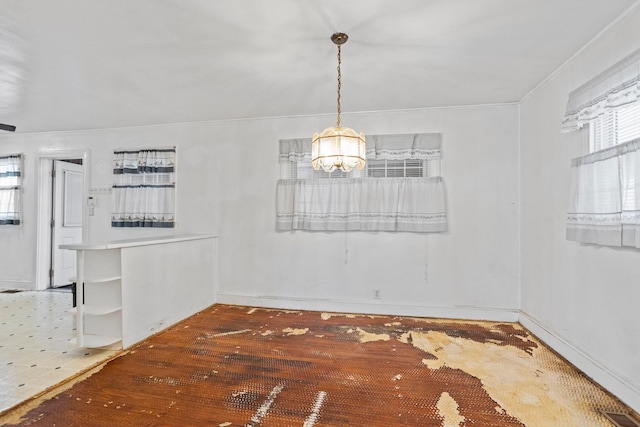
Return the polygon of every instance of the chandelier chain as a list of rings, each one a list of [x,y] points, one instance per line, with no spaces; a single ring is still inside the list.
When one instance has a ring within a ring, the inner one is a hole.
[[[341,45],[338,45],[338,52],[337,56],[338,60],[337,73],[337,78],[338,82],[337,89],[337,127],[340,128],[341,118],[340,116],[341,112]]]

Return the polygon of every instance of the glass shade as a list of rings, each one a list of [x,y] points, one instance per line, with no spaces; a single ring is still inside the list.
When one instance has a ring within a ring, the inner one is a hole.
[[[312,139],[312,165],[315,170],[323,169],[328,172],[338,169],[346,171],[351,171],[355,166],[359,169],[363,169],[365,164],[366,151],[365,144],[365,137],[362,132],[358,135],[353,129],[338,127],[326,128],[321,134],[315,133]]]

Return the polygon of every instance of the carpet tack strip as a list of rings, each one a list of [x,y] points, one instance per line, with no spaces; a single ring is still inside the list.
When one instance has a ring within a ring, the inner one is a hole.
[[[486,427],[558,426],[567,427],[613,427],[604,412],[630,414],[630,410],[552,352],[518,324],[445,320],[388,316],[372,316],[278,310],[222,305],[215,305],[135,346],[125,355],[109,362],[98,372],[16,418],[6,425],[31,426],[182,426],[259,427],[384,426],[459,427],[475,425]]]

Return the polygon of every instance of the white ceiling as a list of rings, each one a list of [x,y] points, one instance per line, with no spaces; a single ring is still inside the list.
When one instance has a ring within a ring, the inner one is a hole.
[[[336,48],[329,35],[340,30],[349,34],[349,40],[342,50],[342,108],[344,112],[419,108],[425,107],[517,102],[625,11],[639,3],[635,0],[105,0],[0,0],[0,123],[16,124],[18,132],[103,128],[236,118],[305,115],[336,112]]]

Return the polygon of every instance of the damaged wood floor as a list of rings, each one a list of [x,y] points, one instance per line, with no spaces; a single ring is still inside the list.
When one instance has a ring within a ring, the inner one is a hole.
[[[596,386],[517,324],[275,310],[223,305],[215,305],[137,345],[90,376],[50,398],[31,404],[32,409],[9,414],[0,420],[5,425],[34,426],[278,426],[421,426],[457,427],[468,426],[612,427],[600,411],[629,412],[628,408]]]

